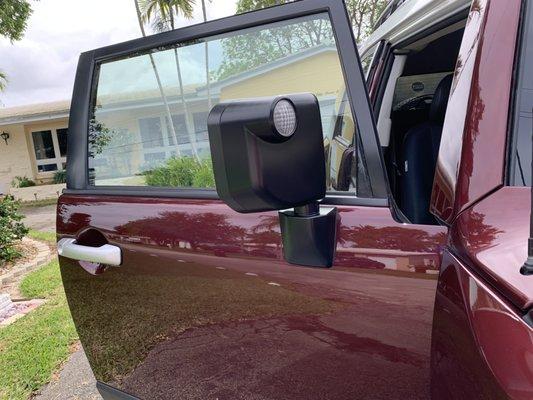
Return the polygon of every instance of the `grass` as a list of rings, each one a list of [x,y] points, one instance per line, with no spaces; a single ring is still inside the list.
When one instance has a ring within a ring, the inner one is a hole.
[[[24,296],[34,298],[44,298],[48,301],[36,310],[8,326],[0,329],[0,399],[26,399],[34,392],[50,381],[53,374],[68,357],[73,343],[78,339],[62,287],[58,262],[55,260],[24,278],[21,284],[21,291]]]
[[[27,236],[36,240],[44,241],[45,242],[55,244],[56,242],[56,234],[53,232],[40,231],[34,230],[30,230]]]
[[[36,200],[29,201],[25,201],[21,202],[21,208],[39,207],[51,205],[56,205],[58,201],[58,198],[52,198],[48,199]]]
[[[319,315],[332,312],[337,307],[332,302],[301,293],[290,286],[274,287],[258,277],[243,276],[242,272],[207,268],[194,264],[183,264],[177,270],[175,259],[162,257],[155,262],[149,253],[139,253],[135,261],[128,262],[127,268],[111,268],[102,276],[96,277],[89,275],[73,261],[65,259],[63,267],[64,280],[73,306],[72,313],[76,319],[84,345],[96,376],[101,380],[120,384],[145,358],[152,348],[179,335],[190,327],[260,318],[298,315]],[[21,293],[28,298],[46,298],[47,303],[9,326],[0,329],[0,399],[26,399],[48,382],[68,357],[72,346],[78,339],[64,293],[58,261],[56,260],[24,278],[20,286]],[[51,233],[31,231],[29,237],[55,243],[55,235]]]

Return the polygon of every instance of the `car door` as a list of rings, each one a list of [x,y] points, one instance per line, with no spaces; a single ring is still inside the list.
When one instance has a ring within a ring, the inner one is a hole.
[[[68,183],[58,205],[57,231],[60,242],[60,264],[66,295],[84,349],[105,399],[187,399],[423,399],[429,397],[431,328],[440,255],[447,233],[444,227],[411,225],[399,222],[389,204],[387,186],[363,76],[343,0],[307,0],[193,26],[84,53],[80,58],[70,116]],[[329,191],[322,203],[338,209],[336,256],[332,268],[315,268],[289,264],[284,259],[277,213],[239,214],[219,200],[214,185],[207,131],[207,113],[220,101],[309,91],[318,97],[324,136],[334,137],[342,127],[355,130],[351,135],[358,155],[351,182],[364,175],[364,191],[356,181],[340,193],[327,181]]]

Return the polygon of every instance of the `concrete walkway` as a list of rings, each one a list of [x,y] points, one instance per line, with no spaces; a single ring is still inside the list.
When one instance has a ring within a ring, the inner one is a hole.
[[[35,207],[26,207],[21,209],[21,213],[25,215],[23,222],[28,228],[36,230],[51,232],[55,232],[56,222],[56,205],[47,205],[49,206]]]
[[[57,379],[47,384],[33,400],[103,400],[96,388],[96,382],[93,374],[91,370],[87,359],[82,348],[73,353],[62,369]]]

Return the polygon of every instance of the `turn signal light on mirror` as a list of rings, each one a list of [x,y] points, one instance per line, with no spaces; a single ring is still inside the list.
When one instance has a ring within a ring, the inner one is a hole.
[[[293,135],[296,130],[297,125],[297,121],[296,112],[291,102],[285,99],[280,99],[275,105],[273,111],[273,120],[274,126],[277,132],[282,136],[287,138]]]

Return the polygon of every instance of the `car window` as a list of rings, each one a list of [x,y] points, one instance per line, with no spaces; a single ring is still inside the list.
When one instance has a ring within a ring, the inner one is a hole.
[[[515,109],[513,135],[513,143],[511,147],[510,168],[510,179],[511,183],[517,186],[532,186],[532,180],[531,174],[532,152],[533,122],[533,26],[533,7],[528,7],[527,11],[529,15],[524,20],[524,31],[522,35],[522,43],[519,60],[517,87],[515,102]]]
[[[313,92],[319,99],[325,145],[332,138],[339,113],[350,114],[350,106],[340,111],[338,100],[345,92],[344,78],[332,28],[326,13],[271,24],[182,44],[176,47],[155,49],[150,52],[99,64],[89,131],[89,176],[91,185],[100,186],[214,187],[207,130],[208,111],[220,101],[303,92]],[[332,187],[331,182],[327,182],[328,189]]]

